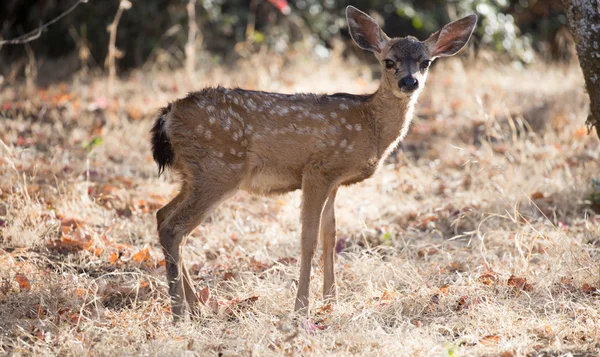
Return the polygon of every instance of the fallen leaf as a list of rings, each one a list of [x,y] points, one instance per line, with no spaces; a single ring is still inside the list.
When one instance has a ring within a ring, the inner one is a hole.
[[[262,262],[261,262],[253,258],[251,260],[251,266],[253,271],[258,273],[263,272],[271,267],[272,266],[266,263]]]
[[[532,200],[544,198],[544,194],[541,192],[538,191],[534,193],[530,196]]]
[[[470,304],[468,302],[468,296],[462,296],[460,297],[455,310],[458,311],[460,311],[468,309],[470,306]]]
[[[417,255],[418,253],[418,257],[423,258],[427,256],[433,255],[438,253],[440,251],[434,247],[427,247],[429,248],[425,248],[418,250]]]
[[[565,290],[570,292],[574,292],[578,290],[576,286],[574,285],[574,281],[573,277],[564,277],[564,276],[560,278],[560,283],[563,285],[559,287],[562,288],[566,289]]]
[[[489,346],[494,346],[498,344],[500,340],[500,337],[496,335],[489,335],[484,337],[479,341],[482,345]]]
[[[48,243],[48,248],[58,251],[62,253],[72,253],[83,250],[87,250],[93,253],[95,252],[91,250],[93,243],[91,236],[82,232],[78,229],[74,231],[70,232],[71,229],[67,227],[63,227],[63,232],[60,238],[53,240]]]
[[[397,293],[392,291],[392,292],[386,289],[382,294],[381,298],[380,296],[380,301],[388,301],[395,300],[397,295]]]
[[[314,312],[315,315],[324,315],[322,314],[328,315],[332,313],[333,313],[333,308],[332,304],[328,304],[321,306],[317,309]]]
[[[127,109],[127,113],[131,120],[138,120],[143,117],[143,112],[137,107],[132,106],[128,108]]]
[[[490,286],[495,284],[497,282],[498,278],[496,274],[492,272],[487,272],[483,274],[478,278],[478,280],[479,282],[485,285],[486,285]]]
[[[521,290],[526,291],[528,292],[533,290],[533,286],[527,283],[526,279],[517,277],[513,275],[507,280],[507,285],[511,287],[515,290]]]
[[[208,301],[210,300],[210,291],[208,287],[209,286],[206,286],[200,290],[197,294],[197,296],[199,300],[202,304],[206,306]]]
[[[224,313],[230,317],[234,317],[239,314],[244,312],[254,304],[258,300],[258,296],[253,296],[239,301],[235,299],[231,300],[225,310]]]
[[[147,247],[143,249],[134,254],[131,259],[134,261],[139,262],[145,262],[150,260],[151,258],[149,250],[149,247]]]
[[[215,315],[218,314],[219,308],[219,303],[217,299],[211,299],[208,301],[208,305],[211,309]]]
[[[449,293],[450,285],[448,284],[444,284],[439,288],[439,292],[444,295],[447,295]]]
[[[459,99],[455,100],[450,103],[451,108],[455,111],[459,111],[460,109],[463,105],[463,101]]]
[[[586,294],[591,295],[596,295],[600,294],[600,290],[597,288],[590,285],[586,283],[584,283],[582,287],[582,291]]]
[[[575,131],[575,135],[576,137],[581,139],[582,138],[588,134],[588,130],[587,127],[580,127]]]
[[[421,229],[422,230],[427,228],[430,222],[431,223],[432,223],[440,219],[441,218],[437,215],[436,215],[433,214],[426,217],[425,217],[417,224],[417,228]]]
[[[447,271],[451,273],[456,272],[464,272],[466,271],[466,267],[464,263],[460,262],[457,262],[453,261],[445,268]]]
[[[75,295],[82,298],[86,296],[87,295],[87,291],[85,289],[81,288],[76,288],[75,291]]]
[[[502,144],[503,145],[495,145],[492,147],[493,151],[499,154],[504,154],[508,151],[508,147],[507,146]]]
[[[135,203],[135,207],[143,213],[146,213],[155,211],[161,208],[163,205],[161,202],[144,200],[145,199],[140,199],[133,203]]]
[[[19,273],[15,275],[15,279],[17,282],[21,291],[28,291],[31,289],[31,285],[29,279],[23,274]]]
[[[59,215],[58,218],[61,225],[61,227],[69,227],[73,229],[77,228],[83,225],[83,221],[79,219],[73,218],[67,218],[63,216]]]

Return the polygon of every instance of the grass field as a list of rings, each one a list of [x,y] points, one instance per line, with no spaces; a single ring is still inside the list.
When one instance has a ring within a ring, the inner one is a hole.
[[[72,81],[41,89],[25,85],[5,86],[0,93],[1,117],[0,126],[0,354],[41,355],[356,356],[570,356],[596,355],[600,347],[600,214],[599,158],[600,148],[595,131],[588,136],[584,123],[588,106],[580,71],[576,65],[537,65],[524,69],[488,62],[439,61],[432,70],[407,139],[373,179],[339,190],[337,203],[338,229],[337,262],[339,302],[325,306],[321,299],[322,268],[319,259],[314,260],[310,322],[296,322],[291,313],[299,268],[299,192],[275,197],[259,197],[240,193],[220,206],[186,241],[183,253],[202,299],[207,300],[200,319],[172,325],[163,262],[155,228],[155,211],[177,193],[177,182],[168,174],[159,179],[150,152],[149,133],[157,108],[195,88],[217,84],[284,92],[309,91],[366,93],[378,87],[369,70],[354,60],[334,60],[323,63],[287,62],[258,56],[229,70],[217,68],[200,73],[193,81],[180,72],[135,72],[116,86],[114,96],[107,98],[105,79],[75,76]]]

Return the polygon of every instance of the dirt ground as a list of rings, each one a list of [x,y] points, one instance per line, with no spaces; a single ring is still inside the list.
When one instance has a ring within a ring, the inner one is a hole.
[[[299,192],[273,197],[258,197],[240,193],[220,206],[187,240],[182,250],[200,296],[206,303],[200,319],[172,325],[162,255],[157,241],[155,211],[178,192],[177,180],[169,174],[159,178],[150,152],[149,133],[157,109],[188,91],[215,84],[290,93],[300,91],[366,93],[377,89],[370,70],[356,60],[335,59],[316,63],[299,60],[287,63],[257,56],[229,69],[215,67],[190,78],[181,72],[137,71],[116,85],[113,95],[107,96],[105,78],[76,74],[71,81],[41,89],[27,84],[6,86],[0,93],[0,354],[73,355],[326,356],[568,356],[594,356],[600,348],[600,222],[599,139],[584,126],[588,103],[578,65],[538,64],[527,68],[485,61],[445,60],[435,64],[416,111],[416,119],[406,140],[372,179],[340,190],[337,201],[338,243],[337,248],[338,304],[326,305],[321,300],[322,269],[320,259],[314,259],[310,321],[296,321],[291,313],[299,269]]]

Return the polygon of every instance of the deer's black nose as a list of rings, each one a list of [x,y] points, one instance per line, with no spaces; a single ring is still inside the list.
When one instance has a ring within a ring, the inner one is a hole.
[[[412,76],[409,75],[401,79],[398,84],[400,88],[406,91],[413,91],[417,89],[418,87],[418,80]]]

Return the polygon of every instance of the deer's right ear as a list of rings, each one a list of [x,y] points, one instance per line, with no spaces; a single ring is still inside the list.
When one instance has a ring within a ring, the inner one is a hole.
[[[370,51],[376,54],[380,54],[389,39],[385,33],[381,29],[374,19],[363,12],[352,6],[348,6],[346,9],[347,20],[350,34],[353,40],[361,49]]]

